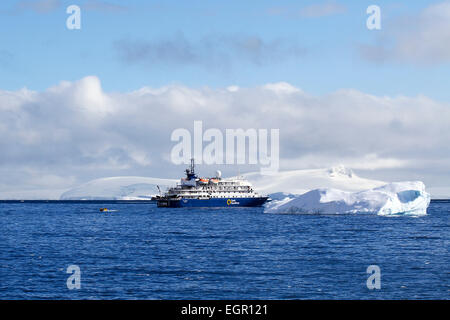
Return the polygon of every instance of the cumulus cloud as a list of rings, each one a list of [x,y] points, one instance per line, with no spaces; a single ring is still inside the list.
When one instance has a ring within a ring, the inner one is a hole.
[[[425,64],[450,63],[450,0],[438,3],[429,6],[416,15],[405,17],[400,17],[388,22],[375,44],[369,45],[360,45],[359,49],[362,56],[371,61],[380,62],[392,61]]]
[[[162,64],[174,66],[184,66],[193,65],[216,69],[221,69],[229,67],[235,58],[241,61],[246,61],[258,65],[273,63],[282,60],[303,57],[306,53],[306,49],[293,41],[284,40],[280,38],[269,41],[267,41],[257,36],[245,35],[226,36],[222,35],[209,35],[195,41],[187,39],[181,32],[174,36],[166,39],[152,40],[139,40],[123,39],[115,42],[114,47],[122,61],[129,63],[141,63],[149,66],[153,65]]]
[[[280,129],[280,147],[281,169],[293,169],[327,167],[339,164],[362,170],[370,170],[375,178],[378,170],[391,170],[388,180],[396,180],[396,172],[403,170],[402,178],[421,179],[431,186],[442,184],[449,179],[450,165],[450,131],[450,106],[423,96],[409,97],[375,96],[351,89],[341,90],[321,96],[313,96],[288,83],[272,83],[250,88],[233,86],[215,89],[206,87],[195,89],[180,85],[153,88],[145,87],[135,91],[122,93],[110,93],[103,91],[99,78],[90,76],[74,82],[62,82],[46,90],[37,92],[24,89],[16,91],[0,91],[0,176],[0,192],[48,188],[61,189],[95,178],[110,176],[130,175],[177,178],[185,167],[171,164],[170,153],[175,143],[170,140],[171,132],[180,127],[193,132],[193,120],[203,120],[203,128],[234,129]],[[220,167],[227,174],[236,174],[236,167]],[[203,166],[204,174],[212,173],[217,166]],[[247,170],[259,170],[257,166],[241,168],[241,172]]]

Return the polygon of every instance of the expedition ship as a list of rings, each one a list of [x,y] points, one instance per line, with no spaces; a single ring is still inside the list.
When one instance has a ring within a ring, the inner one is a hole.
[[[158,207],[168,207],[172,208],[177,207],[254,207],[261,206],[268,200],[267,196],[260,195],[253,190],[251,183],[245,180],[237,179],[222,179],[220,170],[216,172],[216,176],[211,178],[201,178],[196,175],[194,159],[191,159],[191,163],[190,168],[186,169],[186,178],[182,178],[179,184],[175,187],[169,189],[164,195],[155,197]]]

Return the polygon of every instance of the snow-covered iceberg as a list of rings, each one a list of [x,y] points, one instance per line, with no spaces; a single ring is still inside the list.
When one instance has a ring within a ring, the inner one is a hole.
[[[265,208],[265,212],[270,213],[324,214],[340,214],[363,213],[369,213],[387,216],[396,215],[426,215],[426,211],[430,201],[430,195],[425,190],[425,185],[419,181],[414,182],[400,182],[387,184],[383,186],[364,191],[356,192],[351,192],[334,189],[315,189],[301,195],[286,194],[278,193],[272,196],[273,201],[268,203]]]

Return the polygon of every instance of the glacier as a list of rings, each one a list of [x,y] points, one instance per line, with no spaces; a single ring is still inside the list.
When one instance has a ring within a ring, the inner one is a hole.
[[[175,184],[179,180],[128,176],[124,177],[114,177],[95,179],[65,192],[60,195],[60,200],[150,200],[151,197],[159,193],[157,185],[159,186],[162,192],[166,188]]]
[[[329,168],[305,169],[280,171],[274,174],[262,174],[259,172],[252,172],[243,174],[242,177],[251,182],[254,188],[260,193],[271,194],[282,192],[297,194],[302,194],[314,189],[325,188],[333,188],[341,190],[354,192],[358,191],[362,191],[385,185],[387,182],[362,178],[356,175],[352,170],[341,165]]]
[[[409,181],[405,182],[395,182],[371,189],[357,192],[352,192],[329,188],[321,189],[315,189],[300,195],[285,193],[276,193],[271,195],[272,201],[266,204],[264,212],[269,213],[302,214],[353,214],[360,213],[375,214],[383,216],[411,215],[416,216],[426,215],[426,211],[431,199],[430,194],[426,192],[424,183],[420,181]]]

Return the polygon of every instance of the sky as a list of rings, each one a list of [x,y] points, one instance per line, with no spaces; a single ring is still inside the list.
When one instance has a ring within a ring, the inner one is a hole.
[[[450,1],[273,1],[205,1],[21,0],[0,2],[0,198],[26,191],[59,192],[95,178],[130,175],[177,178],[183,169],[170,162],[171,132],[177,128],[192,129],[194,120],[201,120],[208,128],[280,128],[280,161],[282,170],[324,167],[342,164],[353,169],[362,176],[387,181],[422,180],[438,194],[450,196],[450,94],[448,76],[450,72]],[[74,4],[81,8],[81,30],[71,30],[66,27],[67,7]],[[366,25],[368,5],[377,4],[381,10],[381,30],[369,30]],[[220,168],[227,173],[236,173],[236,166]],[[240,171],[256,169],[243,166]],[[204,166],[205,171],[216,169]]]

